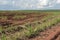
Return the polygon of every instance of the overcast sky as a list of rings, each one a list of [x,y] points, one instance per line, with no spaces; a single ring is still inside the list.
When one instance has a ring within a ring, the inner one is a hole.
[[[0,0],[0,10],[36,10],[49,9],[60,9],[60,0]]]

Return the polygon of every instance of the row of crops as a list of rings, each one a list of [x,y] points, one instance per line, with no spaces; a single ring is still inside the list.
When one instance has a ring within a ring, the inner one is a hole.
[[[50,15],[48,15],[43,18],[39,20],[37,20],[31,23],[27,23],[22,25],[11,26],[7,28],[2,27],[4,28],[2,29],[0,29],[2,31],[2,35],[1,39],[4,40],[28,40],[28,38],[32,38],[38,35],[38,33],[51,28],[53,26],[59,23],[60,21],[60,17],[59,19],[60,15],[59,13],[54,13],[52,12],[51,14],[47,13],[45,13]],[[21,28],[21,26],[22,26],[22,27]]]

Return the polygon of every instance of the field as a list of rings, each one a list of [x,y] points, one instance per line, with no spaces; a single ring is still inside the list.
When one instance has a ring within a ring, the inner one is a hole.
[[[0,11],[0,40],[60,40],[60,10],[47,10],[43,11],[45,10],[39,10],[41,11],[37,10],[39,11],[35,10],[34,11],[32,10],[24,10],[26,11],[22,10],[23,11],[19,10],[17,11]],[[46,35],[47,35],[47,36],[46,37]],[[51,36],[50,37],[50,35],[51,35]]]

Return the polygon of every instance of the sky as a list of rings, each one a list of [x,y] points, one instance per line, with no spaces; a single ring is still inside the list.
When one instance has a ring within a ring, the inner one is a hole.
[[[0,0],[0,10],[40,10],[53,9],[60,9],[60,0]]]

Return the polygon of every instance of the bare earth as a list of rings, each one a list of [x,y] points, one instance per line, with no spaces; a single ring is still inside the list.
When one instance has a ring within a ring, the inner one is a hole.
[[[60,23],[54,26],[50,29],[48,29],[43,32],[39,33],[39,35],[34,38],[29,39],[32,40],[60,40]]]

